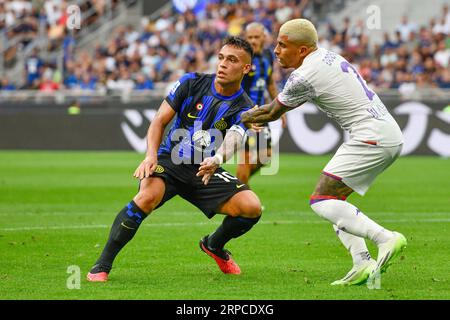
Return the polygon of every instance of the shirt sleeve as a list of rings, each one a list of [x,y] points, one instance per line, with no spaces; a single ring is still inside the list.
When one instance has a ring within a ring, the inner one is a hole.
[[[299,106],[305,102],[310,100],[315,97],[315,91],[312,85],[299,73],[294,71],[290,76],[283,89],[277,97],[278,101],[282,104],[288,107],[295,108]]]
[[[181,77],[173,86],[167,97],[165,99],[172,108],[177,112],[179,111],[183,103],[187,97],[189,93],[189,88],[191,84],[190,80],[196,77],[195,73],[188,73]]]

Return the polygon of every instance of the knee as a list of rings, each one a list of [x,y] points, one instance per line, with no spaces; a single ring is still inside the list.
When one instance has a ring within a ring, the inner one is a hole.
[[[241,204],[241,208],[239,216],[241,216],[249,218],[256,218],[260,217],[262,213],[261,204],[259,200],[256,196],[252,197],[249,197],[248,200]]]
[[[314,196],[314,195],[310,197],[310,206],[313,211],[319,216],[324,219],[328,219],[332,216],[334,216],[335,212],[341,210],[341,203],[343,199],[339,199],[338,197],[332,196]]]
[[[134,199],[135,203],[139,206],[139,208],[147,214],[148,214],[158,205],[160,200],[158,198],[154,193],[149,190],[140,190]]]
[[[324,217],[325,213],[324,211],[327,209],[327,206],[324,206],[324,202],[327,202],[328,198],[328,196],[311,195],[309,203],[311,208],[315,213],[321,217]]]

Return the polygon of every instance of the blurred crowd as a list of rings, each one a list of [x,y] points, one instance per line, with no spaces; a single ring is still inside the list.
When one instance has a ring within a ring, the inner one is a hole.
[[[225,0],[199,1],[201,6],[185,10],[177,6],[163,12],[158,18],[151,20],[144,18],[138,31],[132,25],[116,28],[106,45],[97,45],[93,54],[68,49],[65,56],[63,72],[58,71],[55,62],[46,61],[36,49],[26,62],[26,83],[23,88],[50,91],[66,88],[75,90],[96,91],[153,90],[156,83],[171,83],[187,72],[214,72],[217,52],[225,35],[241,35],[247,23],[258,21],[265,25],[267,32],[267,46],[273,49],[277,32],[282,23],[292,18],[305,17],[317,23],[317,14],[324,2],[319,0],[251,0],[245,1]],[[338,26],[328,23],[325,33],[320,34],[319,45],[340,53],[356,66],[369,85],[375,88],[396,88],[406,92],[428,87],[450,88],[450,14],[447,6],[443,6],[434,18],[426,26],[418,26],[405,15],[399,22],[394,37],[386,33],[381,44],[369,45],[369,31],[362,20],[352,24],[347,18]],[[281,88],[290,71],[281,69],[275,62],[274,77]],[[0,87],[5,90],[13,90],[16,86],[3,78]],[[3,11],[13,3],[22,3],[28,1],[0,1],[3,5]],[[52,2],[66,3],[61,0],[49,0],[42,3]],[[2,22],[2,9],[0,5],[0,27]],[[91,0],[93,5],[104,2]],[[60,21],[61,17],[46,21]]]
[[[329,23],[326,34],[321,36],[319,45],[334,51],[342,55],[355,65],[364,79],[374,88],[384,88],[399,89],[401,93],[407,95],[421,88],[431,88],[436,87],[450,89],[450,14],[448,6],[444,5],[440,14],[430,20],[428,25],[419,26],[412,21],[409,21],[408,16],[403,16],[396,27],[394,37],[385,32],[382,43],[369,46],[369,33],[362,20],[357,21],[355,25],[351,25],[347,17],[343,22],[343,28],[338,29]]]
[[[263,22],[268,30],[268,34],[277,29],[288,17],[301,14],[301,8],[296,1],[287,2],[269,1],[268,7],[263,7],[260,2],[238,3],[219,2],[207,4],[202,11],[189,10],[183,13],[178,13],[171,10],[162,12],[161,16],[152,21],[144,19],[142,31],[138,31],[131,26],[120,27],[115,31],[114,36],[106,46],[97,46],[95,55],[91,58],[88,54],[78,53],[72,60],[67,63],[67,76],[64,83],[66,87],[73,88],[89,81],[91,90],[99,89],[110,91],[119,91],[135,89],[139,90],[152,89],[157,82],[168,83],[174,82],[186,72],[214,72],[218,51],[224,38],[228,35],[240,35],[246,24],[255,20]],[[291,8],[293,12],[281,14],[282,9]],[[268,17],[275,14],[278,18],[273,19]],[[273,39],[267,39],[270,44]]]
[[[61,45],[68,33],[66,27],[66,22],[68,18],[68,14],[67,9],[70,3],[66,0],[0,0],[0,38],[3,43],[3,47],[8,49],[5,53],[4,58],[7,62],[14,60],[17,51],[23,50],[35,39],[41,36],[46,38],[47,46],[46,50],[51,51],[57,48]],[[87,26],[91,24],[104,14],[106,7],[106,0],[87,0],[78,2],[81,14],[91,13],[84,19],[83,26]],[[117,4],[117,0],[110,0],[111,6],[113,9]]]

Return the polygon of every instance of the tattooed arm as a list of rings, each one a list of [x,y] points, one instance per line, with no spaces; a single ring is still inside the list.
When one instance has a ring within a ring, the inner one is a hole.
[[[241,116],[241,121],[248,127],[250,127],[252,123],[265,123],[276,120],[282,116],[286,112],[292,109],[292,108],[287,107],[280,103],[278,99],[274,99],[270,104],[259,106],[261,107],[255,107],[245,112]]]
[[[270,104],[257,107],[245,112],[241,116],[241,121],[249,128],[254,124],[265,123],[273,121],[281,117],[286,112],[300,106],[307,101],[311,101],[316,95],[314,88],[308,80],[298,70],[292,72],[281,93]]]
[[[273,78],[273,77],[272,73],[271,76],[269,78],[267,89],[271,98],[272,99],[276,99],[278,92],[276,84]],[[286,114],[282,114],[281,117],[282,124],[282,128],[286,128],[287,124],[287,121]]]
[[[204,160],[200,165],[199,170],[196,176],[202,176],[202,182],[207,185],[211,177],[214,173],[216,169],[220,167],[221,164],[225,162],[233,156],[243,141],[244,134],[244,130],[237,126],[233,126],[227,133],[221,146],[217,150],[215,156],[206,158]]]

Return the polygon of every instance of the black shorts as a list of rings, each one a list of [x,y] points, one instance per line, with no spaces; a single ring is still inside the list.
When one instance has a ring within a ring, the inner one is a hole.
[[[271,149],[271,132],[270,128],[268,124],[264,124],[263,127],[264,127],[262,131],[258,133],[253,132],[252,134],[247,135],[245,143],[245,151],[248,152],[252,152],[256,151],[259,155],[259,152],[264,150]]]
[[[157,207],[161,207],[165,202],[178,195],[185,199],[200,209],[208,218],[212,218],[217,212],[218,207],[238,192],[251,189],[248,186],[232,175],[221,168],[217,169],[214,175],[210,178],[209,183],[205,186],[201,180],[202,178],[197,176],[199,165],[191,164],[174,164],[171,159],[170,154],[162,154],[158,156],[158,165],[152,176],[164,178],[165,186],[165,193],[162,200]]]

